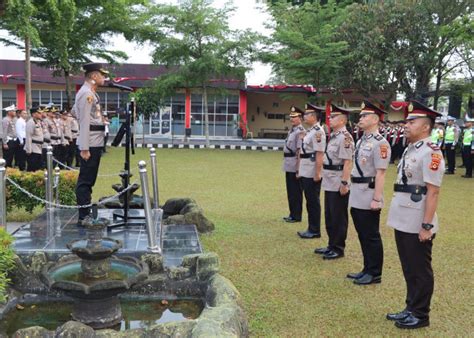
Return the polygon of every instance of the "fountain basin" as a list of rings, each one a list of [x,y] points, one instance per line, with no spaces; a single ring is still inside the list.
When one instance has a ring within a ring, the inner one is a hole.
[[[92,247],[88,245],[88,241],[85,239],[75,240],[71,242],[66,245],[69,250],[82,259],[87,260],[101,260],[111,256],[122,247],[122,243],[118,240],[110,238],[102,238],[101,240],[97,241],[97,245]]]

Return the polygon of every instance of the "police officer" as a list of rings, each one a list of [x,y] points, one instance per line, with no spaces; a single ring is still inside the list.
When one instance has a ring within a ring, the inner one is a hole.
[[[69,111],[67,115],[68,117],[68,121],[70,125],[71,131],[71,141],[68,150],[67,160],[66,163],[69,167],[73,166],[74,159],[76,158],[77,138],[79,132],[79,128],[77,120],[74,118],[70,112]]]
[[[81,158],[80,171],[76,188],[76,197],[78,205],[85,205],[91,203],[91,198],[92,188],[96,181],[102,153],[105,128],[103,122],[99,98],[96,92],[97,87],[104,85],[108,71],[104,70],[100,64],[94,63],[83,65],[85,73],[86,79],[80,90],[76,94],[74,110],[78,120],[80,128],[78,140],[78,146]],[[79,208],[79,216],[78,225],[81,225],[83,220],[90,214],[90,208]]]
[[[416,101],[411,101],[408,108],[406,135],[410,143],[403,155],[402,160],[398,167],[396,184],[394,186],[394,194],[389,211],[387,223],[391,227],[395,229],[395,238],[398,252],[407,288],[405,309],[401,312],[388,314],[387,319],[395,321],[395,325],[400,328],[413,329],[429,325],[430,301],[433,293],[434,283],[431,259],[433,240],[438,229],[438,219],[436,213],[440,188],[445,167],[443,156],[439,146],[431,142],[430,135],[435,119],[439,113]]]
[[[7,115],[3,118],[2,123],[2,127],[3,135],[2,133],[3,149],[3,156],[6,162],[6,167],[12,167],[13,160],[17,151],[19,147],[19,141],[17,137],[16,130],[16,108],[14,104],[4,109]]]
[[[300,181],[296,176],[297,168],[297,155],[301,142],[302,136],[305,131],[302,125],[302,119],[304,112],[299,107],[292,106],[289,114],[292,127],[289,131],[285,142],[284,153],[283,170],[285,173],[287,196],[290,213],[288,217],[283,217],[284,221],[291,223],[300,222],[302,217],[302,209],[303,193]]]
[[[455,166],[455,155],[456,145],[458,141],[459,137],[459,130],[455,124],[456,119],[454,117],[448,116],[446,130],[445,128],[444,145],[446,154],[446,158],[448,167],[446,174],[450,175],[454,174]]]
[[[473,163],[474,151],[474,130],[473,126],[474,118],[469,118],[466,114],[465,123],[465,127],[463,135],[463,142],[462,155],[464,159],[464,165],[466,170],[465,175],[462,175],[463,178],[472,178]]]
[[[69,159],[70,147],[72,143],[72,132],[71,128],[72,128],[70,119],[69,118],[69,114],[67,110],[63,110],[61,113],[61,121],[60,119],[61,124],[63,137],[62,144],[63,150],[62,148],[62,153],[61,162],[69,166],[69,162],[68,164]]]
[[[364,266],[361,272],[348,274],[347,277],[353,279],[355,284],[364,285],[381,282],[383,259],[383,246],[379,230],[380,214],[383,204],[383,190],[386,172],[391,156],[390,144],[378,132],[378,122],[385,112],[377,106],[368,101],[364,101],[361,108],[359,126],[365,133],[356,144],[354,160],[355,165],[351,174],[351,193],[349,199],[349,204],[351,208],[351,215],[359,238],[364,260]]]
[[[43,131],[43,135],[42,156],[41,167],[42,169],[46,168],[47,156],[47,147],[51,145],[51,135],[49,129],[49,120],[47,115],[50,108],[44,107],[40,108],[41,114],[41,124]]]
[[[305,231],[298,231],[297,234],[302,238],[308,239],[321,237],[320,230],[321,215],[320,196],[322,173],[323,158],[325,149],[326,137],[324,132],[319,123],[320,115],[325,109],[311,104],[306,104],[304,120],[310,127],[303,136],[301,147],[298,157],[298,170],[297,175],[300,179],[306,200],[306,206],[308,214],[308,229]]]
[[[315,249],[315,253],[323,255],[323,258],[328,260],[340,258],[344,256],[345,242],[347,236],[348,220],[349,183],[352,166],[352,162],[354,147],[354,142],[350,133],[345,129],[350,111],[333,105],[331,105],[330,125],[332,132],[328,141],[324,158],[322,177],[322,186],[325,196],[324,202],[325,206],[325,217],[326,229],[328,236],[328,247]]]
[[[41,109],[38,107],[32,109],[31,112],[32,118],[27,121],[26,126],[25,151],[27,155],[27,171],[32,172],[41,169],[42,146],[44,141],[43,128],[41,122]]]

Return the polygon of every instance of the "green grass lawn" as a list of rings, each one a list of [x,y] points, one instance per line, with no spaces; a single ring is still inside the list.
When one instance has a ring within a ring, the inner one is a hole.
[[[307,228],[306,217],[302,223],[290,224],[284,223],[281,218],[288,214],[283,174],[281,170],[282,155],[278,152],[213,150],[157,149],[161,202],[172,197],[193,197],[216,225],[215,233],[201,237],[206,251],[215,251],[220,256],[222,273],[232,280],[243,296],[252,336],[283,336],[292,337],[315,336],[395,336],[408,335],[453,337],[473,335],[474,278],[473,267],[473,228],[474,180],[461,179],[459,175],[444,178],[438,211],[441,229],[434,243],[433,260],[435,275],[435,291],[432,303],[431,327],[413,332],[400,331],[384,318],[387,312],[399,310],[404,308],[405,286],[395,245],[393,231],[384,224],[391,196],[391,187],[395,177],[395,166],[390,166],[385,192],[387,206],[383,211],[381,228],[384,245],[385,258],[382,285],[358,287],[345,278],[346,273],[360,271],[362,258],[354,227],[350,224],[345,258],[328,262],[313,253],[313,248],[327,245],[327,237],[324,230],[322,239],[300,240],[295,231]],[[112,149],[103,157],[100,174],[119,172],[123,164],[123,150]],[[119,182],[118,178],[107,177],[99,179],[94,190],[94,201],[100,196],[114,193],[110,186]],[[148,160],[149,156],[147,149],[138,149],[132,160],[133,169],[140,159]],[[131,180],[139,179],[137,173]]]

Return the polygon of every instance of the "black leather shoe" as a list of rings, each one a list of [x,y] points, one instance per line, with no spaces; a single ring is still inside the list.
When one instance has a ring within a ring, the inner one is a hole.
[[[349,273],[345,276],[348,278],[353,279],[358,279],[362,277],[365,273],[364,271],[360,271],[362,272],[354,273]]]
[[[288,216],[290,217],[283,217],[283,220],[286,222],[290,223],[301,222],[301,219],[296,219],[292,217]]]
[[[340,258],[344,257],[344,256],[343,252],[342,254],[331,250],[332,251],[330,251],[323,255],[323,259],[327,260],[331,260]]]
[[[321,234],[319,233],[314,233],[309,231],[301,232],[303,231],[298,231],[297,234],[298,234],[300,238],[306,239],[319,238],[321,237]]]
[[[381,276],[373,276],[367,273],[357,279],[354,279],[353,283],[357,285],[367,285],[381,283]]]
[[[331,251],[328,247],[324,247],[322,248],[316,248],[314,251],[315,254],[319,254],[323,255],[330,251]]]
[[[454,172],[448,171],[447,172],[446,170],[445,175],[454,175]]]
[[[390,313],[386,315],[386,319],[388,320],[397,321],[403,320],[408,317],[411,313],[411,312],[406,309],[403,310],[403,311],[395,313]]]
[[[412,314],[411,314],[404,319],[395,322],[395,326],[402,329],[415,329],[429,326],[429,318],[424,319],[420,319],[416,317]]]

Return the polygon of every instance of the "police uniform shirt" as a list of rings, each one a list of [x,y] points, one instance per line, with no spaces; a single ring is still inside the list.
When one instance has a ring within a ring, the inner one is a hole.
[[[69,145],[70,142],[72,142],[72,135],[71,126],[71,122],[69,118],[65,118],[67,119],[61,119],[61,122],[63,130],[63,144],[65,145]]]
[[[283,166],[283,172],[291,172],[295,173],[297,170],[297,158],[296,154],[301,145],[301,141],[302,141],[301,137],[305,130],[304,129],[301,124],[294,127],[288,132],[288,135],[285,141],[284,152],[286,154],[290,154],[295,155],[290,157],[284,157]]]
[[[298,173],[300,177],[313,178],[315,177],[316,164],[315,157],[316,156],[315,152],[325,152],[326,139],[325,134],[322,128],[317,124],[307,131],[302,141],[300,155],[307,154],[312,154],[312,158],[300,158],[299,167]]]
[[[79,128],[78,121],[73,117],[69,117],[71,127],[72,139],[77,139],[77,138],[79,134]]]
[[[2,123],[3,139],[3,143],[6,144],[11,140],[15,140],[17,138],[16,129],[15,124],[16,126],[16,118],[11,118],[7,116],[3,118]]]
[[[48,118],[44,118],[46,119],[41,120],[41,124],[43,131],[43,143],[44,141],[42,148],[46,149],[51,143],[51,135],[49,129],[49,127]]]
[[[89,150],[90,147],[103,147],[105,128],[102,130],[90,130],[90,126],[104,126],[100,106],[98,95],[93,91],[91,86],[89,83],[85,82],[77,94],[76,97],[74,110],[76,114],[79,124],[79,135],[77,141],[78,146],[80,150]]]
[[[40,121],[30,118],[26,124],[26,132],[25,149],[24,147],[26,153],[29,154],[33,153],[42,154],[42,147],[44,139],[43,133],[43,129]]]
[[[345,160],[353,160],[354,142],[350,133],[345,128],[332,134],[327,145],[327,148],[323,163],[325,165],[343,165]],[[324,191],[339,191],[341,183],[343,171],[341,170],[329,170],[323,168],[322,177],[322,187]]]
[[[405,174],[407,178],[407,185],[413,185],[426,186],[427,183],[436,186],[441,186],[443,176],[445,169],[445,163],[442,152],[438,146],[432,143],[429,137],[414,144],[409,144],[398,166],[397,183],[403,185],[402,176],[402,166],[404,163]],[[421,200],[416,202],[412,200],[412,194],[401,192],[395,192],[390,206],[387,223],[390,227],[403,232],[416,234],[420,232],[426,207],[426,194],[421,194]],[[434,225],[432,232],[436,233],[439,228],[436,212],[433,219],[430,223]]]
[[[354,162],[357,160],[364,177],[376,177],[376,169],[387,169],[389,165],[391,154],[391,149],[387,140],[377,132],[368,135],[364,134],[356,145],[356,152]],[[349,201],[350,207],[366,210],[370,210],[370,205],[374,195],[375,189],[369,188],[368,183],[352,183]],[[357,169],[355,162],[350,176],[357,177],[361,177]],[[382,207],[383,205],[383,198],[382,200]]]
[[[51,145],[56,145],[61,144],[61,140],[57,124],[56,123],[55,119],[47,118],[46,121],[48,128],[48,129],[50,136],[50,140]]]

